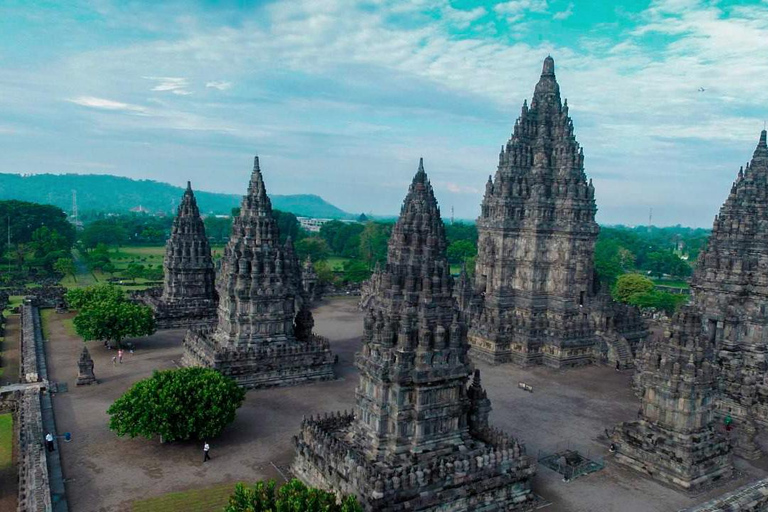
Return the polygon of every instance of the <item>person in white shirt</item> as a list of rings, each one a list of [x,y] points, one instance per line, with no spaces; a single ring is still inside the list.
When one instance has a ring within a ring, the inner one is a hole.
[[[204,458],[203,462],[210,460],[210,456],[209,453],[210,447],[208,443],[206,441],[204,444]]]
[[[45,437],[46,446],[48,451],[51,452],[55,451],[54,444],[54,438],[52,434],[53,433],[48,432]]]

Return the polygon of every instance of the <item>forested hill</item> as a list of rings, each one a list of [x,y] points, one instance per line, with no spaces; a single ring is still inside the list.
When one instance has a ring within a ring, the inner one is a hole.
[[[116,213],[126,212],[140,206],[153,213],[158,211],[171,212],[179,202],[183,192],[182,188],[151,180],[139,180],[109,175],[50,174],[22,175],[0,173],[0,200],[14,199],[57,206],[69,212],[72,206],[72,191],[76,189],[79,212],[94,211]],[[352,215],[327,202],[317,195],[303,194],[299,195],[270,195],[274,208],[301,216],[341,219],[352,218]],[[232,208],[239,205],[242,195],[214,193],[194,190],[202,213],[229,214]]]

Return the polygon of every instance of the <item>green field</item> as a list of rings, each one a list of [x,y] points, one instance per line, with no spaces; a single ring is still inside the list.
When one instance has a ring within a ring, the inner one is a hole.
[[[4,414],[0,414],[0,472],[12,466],[13,430],[13,420],[11,412]]]
[[[131,510],[136,512],[220,512],[227,504],[229,496],[234,492],[235,483],[228,483],[202,489],[194,489],[187,491],[169,493],[158,497],[141,500],[133,502]]]
[[[687,281],[681,280],[667,279],[663,279],[651,278],[655,285],[686,289],[690,288],[689,287],[689,283]]]

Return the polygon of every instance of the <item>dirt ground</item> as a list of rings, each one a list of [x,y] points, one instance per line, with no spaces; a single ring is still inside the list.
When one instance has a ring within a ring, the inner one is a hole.
[[[354,300],[341,299],[323,303],[315,310],[316,332],[331,339],[332,350],[339,356],[336,381],[290,388],[250,391],[233,424],[218,439],[211,442],[213,461],[202,464],[202,447],[191,444],[161,444],[155,440],[118,438],[108,430],[106,408],[135,381],[150,376],[154,369],[174,368],[180,357],[183,331],[162,331],[149,338],[136,340],[137,352],[126,355],[123,365],[112,366],[112,352],[97,344],[89,344],[100,385],[75,387],[81,341],[68,334],[61,321],[69,315],[52,315],[48,329],[49,371],[53,380],[68,383],[69,391],[56,395],[54,402],[57,426],[60,432],[72,431],[73,441],[60,446],[70,508],[76,512],[129,510],[131,501],[173,492],[231,482],[275,478],[279,480],[293,458],[291,438],[297,432],[303,415],[352,408],[358,375],[352,361],[362,333],[362,318]],[[492,367],[478,363],[493,408],[491,423],[523,439],[531,455],[572,447],[596,459],[608,454],[601,433],[619,421],[634,419],[639,404],[629,388],[630,374],[599,366],[560,372],[539,368],[524,370],[507,365]],[[710,493],[692,498],[619,467],[607,457],[605,470],[565,483],[557,473],[540,466],[534,482],[535,492],[553,503],[544,510],[555,512],[643,512],[679,510],[767,474],[764,459],[755,465],[737,460],[742,477]],[[517,389],[520,380],[534,387],[533,394]]]

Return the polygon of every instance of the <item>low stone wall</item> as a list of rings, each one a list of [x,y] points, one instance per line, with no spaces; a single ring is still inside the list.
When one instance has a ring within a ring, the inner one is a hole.
[[[29,389],[22,392],[17,406],[18,410],[17,415],[19,427],[19,455],[18,512],[47,512],[53,509],[45,447],[42,419],[40,391],[36,389]]]
[[[768,509],[768,477],[744,486],[705,503],[685,510],[680,512],[760,512]]]
[[[38,360],[38,351],[37,344],[35,340],[36,333],[40,332],[40,324],[39,311],[32,300],[25,299],[20,309],[21,317],[20,369],[20,375],[21,381],[29,383],[41,381],[41,377],[39,373],[40,366]]]
[[[6,288],[0,289],[0,293],[6,294],[10,296],[14,295],[19,296],[31,296],[35,298],[38,305],[45,307],[55,307],[62,303],[67,290],[65,287],[57,286],[42,286],[32,288],[18,287]]]

